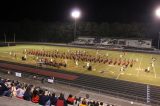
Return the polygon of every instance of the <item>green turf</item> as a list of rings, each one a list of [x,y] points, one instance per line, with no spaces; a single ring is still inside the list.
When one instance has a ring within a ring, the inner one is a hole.
[[[87,64],[84,62],[79,62],[79,66],[76,66],[74,61],[72,60],[68,60],[68,63],[66,68],[62,67],[63,70],[70,71],[78,73],[81,73],[94,75],[102,77],[111,78],[119,80],[123,80],[141,83],[155,85],[160,85],[160,55],[153,54],[139,53],[132,52],[128,52],[123,58],[136,60],[137,58],[138,60],[139,61],[135,63],[132,68],[130,67],[127,68],[124,72],[120,72],[120,67],[122,67],[117,65],[113,66],[114,65],[111,66],[107,64],[99,63],[90,63],[92,66],[93,71],[87,71],[87,69],[84,69],[83,66]],[[27,64],[36,65],[35,56],[30,55],[28,56],[26,61],[22,61],[21,58],[24,54],[22,53],[24,49],[34,49],[38,50],[43,49],[47,51],[52,51],[58,49],[60,52],[63,51],[67,52],[68,49],[70,49],[70,51],[80,50],[84,51],[84,50],[89,54],[96,56],[96,53],[97,51],[93,49],[84,49],[80,48],[64,47],[53,46],[37,45],[16,45],[18,46],[6,47],[0,47],[0,60],[5,60],[14,62],[18,62],[23,64]],[[118,58],[121,56],[119,55],[123,53],[119,51],[99,50],[99,54],[102,55],[106,55],[106,54],[110,55],[108,57],[113,59]],[[148,73],[144,72],[144,68],[145,70],[150,65],[152,58],[152,57],[156,58],[155,64],[155,68],[153,69]],[[17,57],[11,56],[10,57],[9,52],[15,52],[17,55]],[[59,59],[54,59],[57,61],[63,61],[65,60]],[[104,73],[103,74],[98,71],[104,71]],[[48,68],[52,68],[54,67],[50,67]]]

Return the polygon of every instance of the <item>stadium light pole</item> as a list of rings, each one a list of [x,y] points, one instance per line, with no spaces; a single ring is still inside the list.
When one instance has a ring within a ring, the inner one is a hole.
[[[160,19],[160,7],[158,7],[155,11],[155,13],[156,17]],[[159,48],[160,44],[159,46],[160,40],[160,31],[158,34],[158,50]]]
[[[6,35],[4,31],[4,41],[6,44]]]
[[[14,44],[15,42],[15,32],[14,34]]]
[[[77,22],[76,22],[78,18],[79,18],[81,13],[80,14],[80,10],[76,9],[71,12],[71,16],[75,19],[74,26],[74,35],[73,40],[75,40],[76,36],[76,31],[77,33],[76,29],[77,25],[76,26]]]

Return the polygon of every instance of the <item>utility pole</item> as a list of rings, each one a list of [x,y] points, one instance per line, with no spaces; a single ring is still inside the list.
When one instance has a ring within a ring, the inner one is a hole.
[[[75,40],[77,31],[76,32],[77,28],[76,30],[77,24],[77,22],[76,22],[78,18],[79,18],[81,13],[79,12],[81,11],[76,9],[72,11],[71,16],[75,19],[74,22],[75,20],[74,25],[74,31],[73,40]]]
[[[160,38],[160,31],[158,34],[158,48],[159,50],[159,46],[160,40],[159,42]]]
[[[15,32],[14,34],[14,44],[15,42]]]
[[[74,29],[74,39],[72,40],[75,40],[77,32],[76,29],[77,24],[76,26],[77,22],[76,24],[76,19],[75,17]]]
[[[4,41],[6,44],[6,35],[4,31]]]

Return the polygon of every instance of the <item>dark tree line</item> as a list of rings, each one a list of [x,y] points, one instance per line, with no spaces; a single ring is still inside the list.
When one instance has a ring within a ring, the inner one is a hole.
[[[24,21],[14,22],[0,22],[0,40],[3,41],[4,41],[4,33],[5,33],[7,37],[7,41],[13,41],[14,33],[16,37],[16,41],[29,41],[48,42],[69,42],[73,40],[73,34],[74,26],[74,22],[44,22],[40,21],[22,20]],[[158,28],[154,27],[152,24],[138,23],[123,24],[121,23],[109,23],[105,22],[101,23],[91,22],[80,22],[80,20],[77,24],[77,36],[89,36],[106,37],[133,38],[147,38],[156,39],[158,35]]]

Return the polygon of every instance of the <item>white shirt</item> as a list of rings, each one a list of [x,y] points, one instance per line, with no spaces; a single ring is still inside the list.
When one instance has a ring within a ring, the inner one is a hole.
[[[78,66],[78,61],[76,61],[76,65]]]
[[[18,88],[16,92],[17,92],[17,96],[19,97],[23,97],[24,95],[25,90],[21,89],[23,88]]]
[[[89,61],[88,63],[87,61],[87,67],[91,66],[90,65]]]

